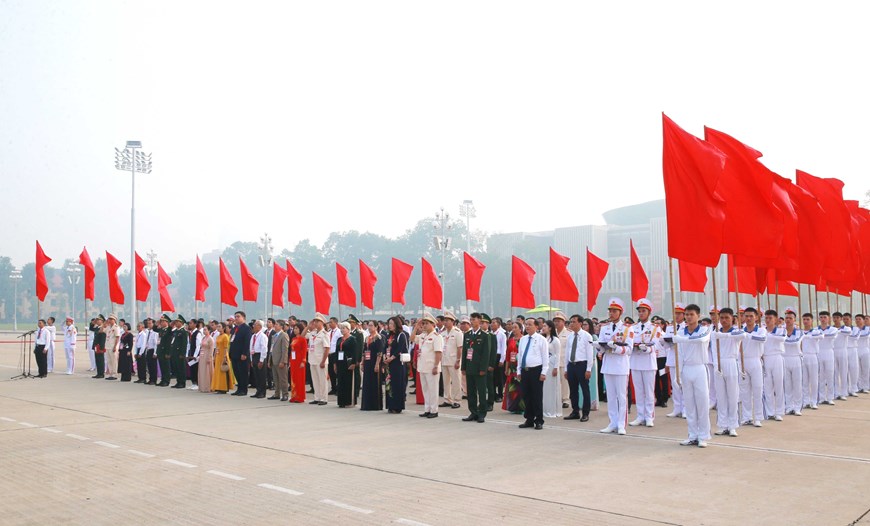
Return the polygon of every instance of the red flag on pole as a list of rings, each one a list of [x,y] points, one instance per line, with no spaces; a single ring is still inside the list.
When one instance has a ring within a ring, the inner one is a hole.
[[[735,258],[729,254],[728,259],[728,293],[738,292],[742,294],[749,294],[754,296],[759,293],[758,286],[758,282],[756,269],[752,267],[735,266]]]
[[[79,257],[79,262],[84,268],[84,299],[94,301],[95,295],[95,268],[90,256],[85,246],[83,249]]]
[[[161,307],[161,311],[168,312],[175,312],[174,303],[168,291],[168,287],[172,282],[171,278],[163,269],[158,261],[158,292],[160,299]]]
[[[587,247],[586,251],[587,267],[587,311],[591,312],[596,304],[598,295],[601,289],[609,267],[607,262],[593,254]]]
[[[799,297],[799,292],[792,282],[785,280],[777,279],[777,269],[758,269],[757,276],[763,277],[759,286],[759,293],[768,292],[771,294],[777,294],[782,296]]]
[[[338,293],[338,301],[339,305],[343,305],[348,307],[355,308],[357,303],[356,293],[349,278],[347,269],[338,263],[335,262]]]
[[[405,305],[405,290],[413,269],[413,265],[404,262],[396,258],[392,258],[391,272],[392,276],[391,290],[392,294],[392,302]]]
[[[797,227],[790,231],[796,234],[788,237],[794,237],[797,242],[797,250],[793,265],[784,269],[778,265],[780,269],[779,275],[781,278],[808,284],[816,284],[820,281],[825,262],[825,248],[818,243],[818,239],[824,239],[829,233],[824,211],[815,196],[785,178],[783,186],[787,192],[797,220]]]
[[[35,288],[37,297],[40,301],[44,301],[46,295],[49,290],[43,267],[53,260],[44,253],[44,252],[39,242],[36,240],[36,263],[35,267],[36,279],[36,284]]]
[[[669,257],[710,267],[716,267],[722,252],[724,240],[725,203],[716,190],[726,162],[726,156],[713,146],[684,131],[663,113],[663,173],[666,203],[668,246]],[[685,227],[687,221],[704,226],[703,235],[698,235],[695,229]]]
[[[147,274],[145,262],[137,252],[134,252],[135,258],[136,286],[136,300],[140,302],[146,302],[151,288],[150,280]]]
[[[236,297],[238,292],[238,288],[236,285],[234,280],[222,259],[223,258],[219,258],[220,282],[220,287],[221,303],[230,306],[237,307]]]
[[[441,309],[443,305],[443,292],[441,284],[435,271],[431,264],[425,258],[421,258],[422,264],[422,304],[432,308]]]
[[[315,312],[328,316],[331,303],[333,288],[327,281],[315,272],[312,272],[313,280],[313,288],[315,304]]]
[[[243,301],[257,302],[258,297],[259,283],[258,281],[249,270],[243,259],[239,256]]]
[[[196,257],[195,301],[206,301],[205,293],[209,286],[209,283],[207,275],[203,265],[198,255]]]
[[[123,305],[125,302],[125,296],[120,283],[117,273],[119,269],[122,265],[121,262],[107,251],[106,250],[107,268],[108,280],[110,300],[112,304]]]
[[[636,302],[643,298],[647,297],[649,289],[649,281],[641,262],[635,250],[632,239],[630,241],[631,278],[631,289],[632,301]]]
[[[284,285],[287,280],[287,273],[283,266],[278,265],[277,262],[273,262],[272,298],[272,305],[280,308],[284,308]]]
[[[532,284],[536,273],[530,265],[516,256],[512,256],[511,303],[511,307],[528,308],[532,308],[536,307],[534,294],[532,290]]]
[[[288,302],[298,306],[302,305],[301,287],[302,283],[302,276],[288,260],[286,260],[286,271],[288,282],[287,298]]]
[[[571,276],[568,268],[569,258],[558,253],[551,247],[549,248],[550,278],[550,301],[558,301],[575,302],[579,301],[579,291],[574,280]]]
[[[480,290],[482,277],[486,268],[484,264],[466,252],[464,254],[465,293],[467,301],[480,301]]]
[[[684,292],[690,292],[705,293],[707,281],[707,267],[690,262],[678,261],[679,271],[679,289]]]
[[[837,242],[823,243],[817,243],[817,249],[825,253],[824,277],[829,281],[849,280],[852,270],[850,252],[852,248],[850,241],[850,233],[851,217],[843,200],[842,191],[844,185],[841,180],[830,178],[819,178],[802,171],[797,170],[796,184],[816,197],[824,211],[826,228],[829,235],[834,232],[838,237]]]
[[[360,289],[361,303],[368,308],[374,310],[374,292],[377,281],[377,277],[375,273],[362,259],[359,260],[360,282]]]

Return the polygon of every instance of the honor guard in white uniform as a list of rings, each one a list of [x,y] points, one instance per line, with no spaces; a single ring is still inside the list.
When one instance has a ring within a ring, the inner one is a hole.
[[[767,339],[767,331],[757,324],[758,311],[752,307],[747,307],[744,312],[744,320],[746,324],[744,328],[742,361],[743,367],[739,382],[740,386],[740,399],[742,407],[740,420],[743,425],[752,425],[756,427],[761,427],[763,418],[762,395],[763,391],[763,371],[761,357],[764,351],[764,345]]]
[[[64,329],[64,348],[66,357],[67,367],[66,374],[70,375],[73,374],[75,367],[75,350],[77,334],[77,330],[72,317],[66,317],[66,325]]]
[[[656,347],[660,338],[660,328],[649,319],[653,309],[652,302],[646,298],[642,298],[637,302],[638,320],[633,329],[634,335],[633,347],[630,359],[630,365],[631,375],[637,409],[637,418],[628,425],[633,426],[643,425],[649,427],[654,427],[655,411],[655,383],[657,367],[656,356]]]
[[[610,318],[600,324],[598,356],[602,358],[602,374],[604,375],[608,402],[609,425],[600,431],[604,433],[610,433],[615,432],[624,436],[627,419],[627,396],[628,380],[630,369],[630,357],[632,352],[634,337],[632,327],[624,324],[621,319],[624,308],[623,302],[617,298],[610,298],[608,310]]]
[[[800,416],[803,405],[802,359],[801,342],[804,332],[798,328],[796,324],[797,311],[791,307],[787,307],[784,312],[785,318],[785,336],[783,362],[783,387],[785,410],[786,414]]]
[[[834,326],[837,330],[833,345],[835,382],[836,388],[836,399],[845,401],[848,394],[848,373],[849,365],[848,361],[847,342],[848,338],[851,334],[851,328],[842,325],[842,314],[838,312],[833,313]]]
[[[846,313],[844,317],[845,326],[850,328],[850,334],[848,335],[846,344],[848,364],[848,395],[856,398],[858,390],[859,364],[858,351],[859,329],[852,325],[851,314]]]
[[[55,347],[56,333],[55,318],[50,316],[47,320],[48,324],[46,328],[47,328],[50,334],[47,361],[48,372],[53,373]]]
[[[670,383],[674,405],[673,411],[665,416],[672,417],[685,417],[683,404],[682,389],[677,381],[676,372],[675,350],[673,343],[673,337],[676,331],[685,326],[684,319],[685,304],[681,302],[676,302],[674,309],[675,318],[672,324],[668,325],[662,337],[663,345],[666,351],[666,366],[668,370],[670,379]]]
[[[813,315],[805,312],[802,316],[802,335],[800,347],[801,351],[803,408],[818,409],[819,393],[819,348],[822,337],[822,331],[813,326]]]
[[[691,304],[686,307],[686,326],[678,331],[674,338],[674,342],[678,345],[679,372],[683,390],[683,399],[688,427],[688,438],[679,444],[687,446],[696,445],[703,448],[707,445],[706,441],[710,439],[709,398],[706,363],[709,344],[711,337],[711,330],[706,329],[699,324],[700,309],[697,305]]]
[[[740,391],[739,379],[741,371],[741,362],[740,357],[744,333],[740,328],[733,325],[735,320],[732,308],[725,307],[719,310],[719,316],[721,327],[712,333],[711,346],[713,353],[714,378],[718,394],[717,419],[718,435],[738,436],[736,430],[739,426],[738,407]]]
[[[858,393],[864,393],[870,392],[870,325],[868,325],[868,316],[859,314],[855,316],[856,326],[858,329],[858,346],[859,372]]]
[[[446,311],[444,315],[444,329],[441,333],[443,340],[442,374],[444,389],[444,401],[439,407],[446,407],[459,408],[462,397],[461,380],[461,351],[463,343],[463,333],[455,324],[457,320],[452,312]]]
[[[309,336],[310,340],[308,354],[308,362],[310,369],[314,394],[314,400],[308,404],[317,405],[326,405],[328,393],[327,367],[330,345],[330,339],[329,335],[325,329],[326,321],[325,317],[321,313],[316,313],[312,322],[309,326]],[[335,371],[329,371],[331,375]]]
[[[838,328],[829,325],[830,315],[829,311],[820,311],[819,316],[821,338],[819,341],[819,351],[818,355],[819,367],[819,375],[818,398],[820,404],[829,405],[834,405],[834,399],[836,396],[836,388],[834,343],[838,335]]]
[[[785,413],[784,384],[783,359],[786,336],[784,328],[778,326],[779,320],[778,313],[774,310],[768,310],[764,313],[767,333],[767,339],[765,343],[762,357],[764,376],[763,400],[766,417],[772,420],[781,421]]]

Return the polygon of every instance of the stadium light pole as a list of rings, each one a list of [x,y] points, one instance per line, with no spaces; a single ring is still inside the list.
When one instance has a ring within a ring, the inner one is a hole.
[[[264,269],[265,276],[264,301],[264,314],[263,321],[265,327],[265,321],[268,317],[269,303],[269,295],[270,291],[269,286],[269,267],[272,263],[272,241],[268,233],[264,233],[263,237],[260,238],[262,253],[259,257],[259,263]]]
[[[82,269],[76,264],[71,261],[70,262],[65,269],[67,273],[67,279],[72,288],[71,297],[71,317],[75,319],[76,318],[75,299],[75,295],[76,285],[80,282]]]
[[[467,234],[467,252],[471,254],[471,241],[470,218],[476,218],[476,210],[472,200],[464,200],[460,205],[460,216],[466,218]]]
[[[449,223],[450,215],[442,206],[439,211],[435,216],[434,228],[436,232],[433,240],[435,248],[441,252],[441,267],[440,278],[442,289],[442,309],[446,308],[445,268],[446,252],[450,249],[451,239],[448,234],[452,227]]]
[[[115,169],[131,172],[131,203],[130,268],[130,277],[131,281],[130,294],[131,315],[134,321],[138,318],[137,313],[135,259],[135,176],[137,172],[144,174],[151,174],[152,166],[151,155],[138,150],[142,148],[142,141],[127,141],[124,150],[115,149]]]
[[[18,283],[23,277],[20,270],[13,268],[8,278],[13,282],[14,293],[13,302],[13,330],[17,332],[18,329],[17,324],[17,320],[18,300],[17,289]]]

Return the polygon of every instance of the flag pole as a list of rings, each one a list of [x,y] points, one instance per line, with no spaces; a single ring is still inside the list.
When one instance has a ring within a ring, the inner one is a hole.
[[[815,317],[813,309],[813,297],[810,284],[807,284],[808,288],[808,293],[807,293],[809,304],[809,312],[814,316],[814,320],[815,322]]]
[[[828,284],[826,282],[826,307],[828,311],[831,311],[830,292],[830,288]]]
[[[719,310],[717,298],[716,270],[714,266],[711,273],[712,277],[713,291],[713,308],[718,314]],[[718,373],[722,374],[721,363],[721,356],[720,341],[717,337],[716,342],[716,346]],[[711,328],[714,333],[719,329],[715,325]]]
[[[775,296],[775,307],[778,315],[780,314],[779,307],[779,298],[777,273],[774,269],[774,274]]]
[[[668,256],[670,280],[669,278],[670,285],[672,304],[673,323],[675,324],[676,307],[673,265],[673,258],[669,257]],[[678,349],[678,345],[674,342],[673,346],[674,350],[676,381],[678,386],[681,386],[679,362]],[[673,331],[675,337],[677,334],[677,328],[675,325]]]

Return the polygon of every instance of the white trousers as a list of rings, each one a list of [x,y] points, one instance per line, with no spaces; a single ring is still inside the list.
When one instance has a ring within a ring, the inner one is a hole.
[[[745,377],[741,375],[739,378],[740,392],[740,401],[742,406],[741,415],[741,422],[759,420],[763,420],[762,394],[763,392],[763,375],[762,366],[759,359],[745,359]]]
[[[65,351],[67,367],[67,373],[72,374],[75,368],[75,346],[65,346]]]
[[[439,375],[435,375],[431,374],[431,370],[427,371],[420,371],[419,376],[424,402],[424,412],[433,413],[438,413],[438,402],[439,398],[438,394],[439,386]]]
[[[835,370],[835,359],[832,352],[820,352],[818,355],[819,369],[819,382],[818,387],[819,393],[818,397],[819,401],[832,401],[836,395]]]
[[[716,371],[713,364],[711,363],[706,365],[708,376],[709,404],[710,408],[717,406],[717,393],[715,379],[714,380]]]
[[[783,387],[785,406],[786,412],[793,411],[801,411],[803,404],[802,362],[800,356],[783,356],[783,362],[784,380]]]
[[[615,429],[625,429],[627,421],[627,399],[628,375],[620,375],[604,374],[607,398],[609,422],[609,426]]]
[[[764,408],[766,416],[783,416],[785,412],[784,385],[783,355],[769,355],[764,358],[764,385],[763,392]]]
[[[841,349],[834,349],[834,364],[836,395],[844,397],[848,395],[848,354],[845,348]]]
[[[819,365],[818,354],[805,354],[802,359],[802,368],[803,406],[817,406],[819,399]]]
[[[859,389],[870,390],[870,349],[859,349],[858,353],[859,363],[859,381],[858,385]]]
[[[89,370],[95,370],[96,368],[95,353],[91,345],[91,344],[88,345],[89,363],[90,365]]]
[[[690,365],[682,367],[681,378],[683,385],[683,398],[688,428],[688,438],[694,440],[706,440],[710,439],[708,374],[706,365]]]
[[[54,348],[55,346],[53,341],[48,347],[47,358],[47,372],[53,372],[54,362]]]
[[[680,416],[684,412],[684,408],[682,392],[682,386],[677,382],[676,367],[674,366],[668,366],[670,378],[670,384],[672,391],[672,396],[674,404],[673,412]]]
[[[655,381],[656,371],[652,370],[636,370],[632,369],[631,372],[632,383],[634,388],[634,394],[637,407],[637,417],[644,422],[654,423],[655,413]]]
[[[859,369],[859,364],[858,351],[856,347],[847,348],[848,362],[848,390],[850,394],[854,394],[858,392]]]
[[[717,391],[717,427],[721,430],[735,430],[739,427],[738,410],[738,405],[740,392],[739,379],[739,370],[737,360],[725,360],[721,363],[721,373],[717,370],[714,374],[714,381]]]
[[[448,403],[461,403],[462,389],[461,370],[455,369],[452,363],[446,362],[449,365],[442,365],[442,374],[444,385],[444,400]]]
[[[327,401],[328,386],[327,375],[328,359],[326,367],[322,368],[320,366],[322,356],[316,356],[315,351],[308,351],[308,361],[309,362],[315,401]],[[333,371],[329,374],[335,374]]]

